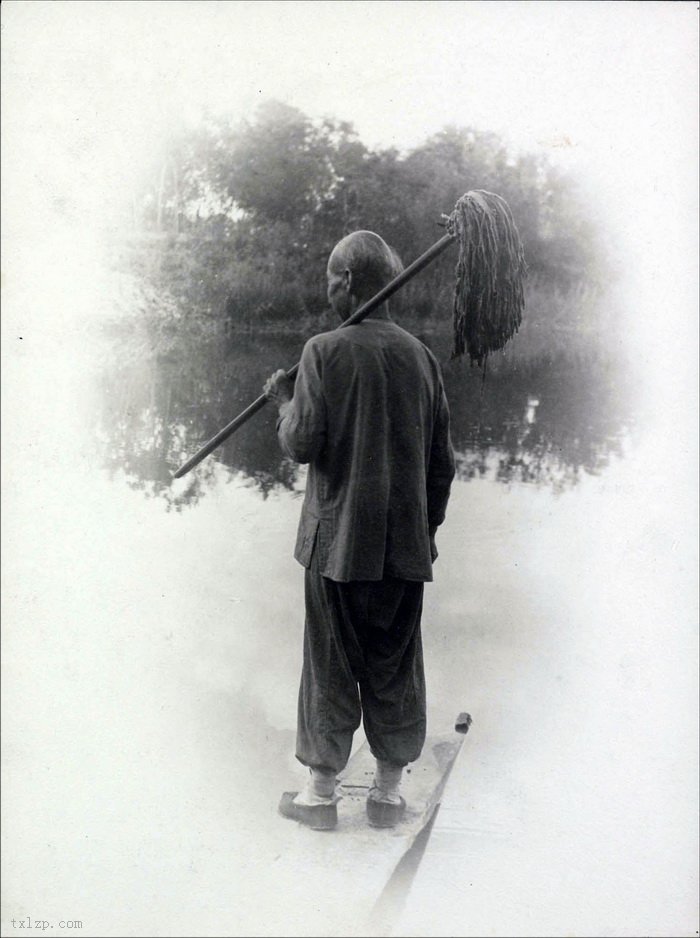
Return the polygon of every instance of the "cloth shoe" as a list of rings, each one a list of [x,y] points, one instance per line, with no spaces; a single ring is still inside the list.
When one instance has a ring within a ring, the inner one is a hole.
[[[284,792],[281,799],[278,810],[283,817],[295,820],[315,830],[333,830],[337,825],[338,818],[336,800],[331,799],[314,804],[296,803],[295,798],[301,793],[297,792]]]
[[[307,783],[300,792],[284,792],[278,809],[284,817],[296,820],[316,830],[332,830],[337,824],[337,803],[340,799],[336,789],[337,780],[334,772],[329,772],[319,768],[310,768]]]
[[[393,828],[403,819],[406,809],[405,799],[400,795],[387,801],[386,794],[376,787],[372,787],[369,792],[366,804],[366,810],[369,823],[372,827],[385,828]]]
[[[402,779],[403,766],[377,759],[374,783],[369,793],[366,806],[368,819],[371,826],[380,827],[395,827],[404,816],[406,803],[399,793]]]

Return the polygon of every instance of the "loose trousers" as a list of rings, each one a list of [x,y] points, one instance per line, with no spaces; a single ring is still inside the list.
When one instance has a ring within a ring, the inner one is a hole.
[[[423,583],[389,578],[379,581],[334,582],[320,574],[316,549],[304,577],[306,610],[303,664],[298,703],[297,758],[302,764],[326,772],[340,773],[349,759],[354,734],[362,719],[370,748],[376,759],[402,766],[419,758],[426,735],[426,703],[421,631]]]

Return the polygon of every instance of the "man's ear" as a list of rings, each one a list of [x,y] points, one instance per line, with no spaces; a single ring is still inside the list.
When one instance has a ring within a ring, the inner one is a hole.
[[[353,280],[352,273],[347,267],[343,272],[343,286],[346,292],[346,293],[350,294],[352,291]]]

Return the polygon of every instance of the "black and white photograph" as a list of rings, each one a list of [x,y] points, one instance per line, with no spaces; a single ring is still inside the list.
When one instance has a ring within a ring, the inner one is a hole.
[[[698,3],[574,0],[5,0],[0,10],[2,239],[2,935],[266,938],[692,938],[699,934],[698,851]]]

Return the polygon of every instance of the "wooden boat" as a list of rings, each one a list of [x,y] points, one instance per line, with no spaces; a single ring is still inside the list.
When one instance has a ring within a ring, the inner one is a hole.
[[[275,864],[275,882],[289,897],[286,920],[275,923],[277,935],[374,936],[386,933],[421,855],[451,770],[461,749],[472,718],[464,712],[458,716],[453,732],[428,736],[420,759],[405,769],[401,791],[408,805],[403,819],[395,828],[379,829],[368,825],[365,806],[368,791],[372,784],[375,764],[366,741],[356,752],[339,778],[338,826],[332,832],[317,832],[288,820],[279,819],[286,830],[285,839],[287,847]]]

